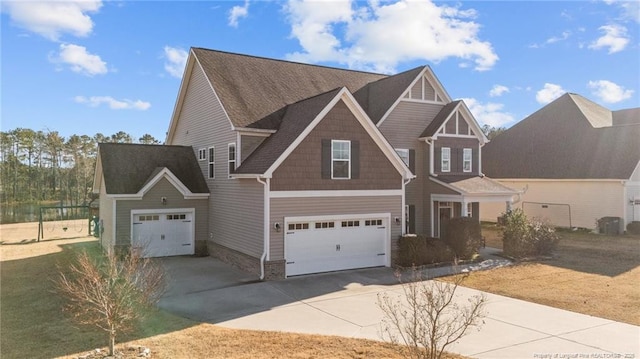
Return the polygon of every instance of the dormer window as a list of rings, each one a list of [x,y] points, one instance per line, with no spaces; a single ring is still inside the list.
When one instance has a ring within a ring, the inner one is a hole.
[[[444,172],[450,172],[451,170],[451,149],[448,147],[443,147],[441,150],[441,171]]]

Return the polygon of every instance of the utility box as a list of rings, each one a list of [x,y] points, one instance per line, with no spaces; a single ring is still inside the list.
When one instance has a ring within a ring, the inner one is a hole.
[[[621,228],[622,224],[622,219],[619,217],[603,217],[598,220],[598,229],[600,234],[617,235],[623,233],[623,229]]]

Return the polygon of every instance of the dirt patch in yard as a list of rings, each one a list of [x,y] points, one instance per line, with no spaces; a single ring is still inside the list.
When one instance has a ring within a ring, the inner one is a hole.
[[[78,327],[61,311],[62,299],[53,292],[53,281],[57,264],[64,266],[76,250],[99,250],[97,240],[91,236],[71,239],[50,239],[39,242],[32,241],[30,235],[37,232],[37,222],[34,227],[22,226],[9,230],[0,226],[1,241],[0,250],[0,334],[0,358],[76,358],[98,348],[106,351],[106,334],[84,327]],[[402,358],[400,348],[391,344],[375,341],[326,336],[228,329],[185,319],[159,310],[147,318],[134,333],[118,338],[117,350],[128,353],[125,358],[137,358],[137,352],[126,350],[132,346],[142,346],[150,349],[152,358],[372,358]],[[465,357],[454,355],[447,355],[451,359]]]
[[[562,239],[554,256],[550,259],[520,263],[510,267],[501,268],[489,271],[472,273],[464,285],[476,289],[581,313],[633,324],[640,325],[640,260],[640,236],[611,236],[580,232],[559,232]],[[502,244],[497,227],[490,225],[483,225],[483,234],[488,246],[502,248]]]

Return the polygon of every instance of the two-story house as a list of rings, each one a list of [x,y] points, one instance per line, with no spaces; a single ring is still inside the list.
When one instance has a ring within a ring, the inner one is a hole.
[[[318,272],[377,266],[390,266],[394,263],[398,238],[405,233],[420,233],[438,237],[445,231],[447,219],[456,216],[478,217],[481,202],[510,202],[516,192],[482,175],[481,150],[487,140],[464,103],[452,100],[427,65],[392,76],[298,63],[196,48],[190,52],[164,147],[192,148],[193,158],[181,161],[196,161],[208,189],[207,220],[195,221],[192,233],[207,233],[193,239],[195,254],[206,246],[208,253],[268,279]],[[134,217],[124,224],[122,244],[155,243],[160,232],[174,224],[160,214],[156,230],[137,229],[156,217],[152,208],[134,212],[145,217],[143,222]],[[164,173],[180,189],[175,205],[196,213],[189,201],[201,201],[205,195],[180,183],[177,175],[171,176]],[[148,175],[150,184],[165,167],[160,162]],[[113,216],[102,219],[118,233],[119,225]],[[95,191],[102,191],[105,200],[116,197],[98,186]],[[143,204],[148,200],[138,187],[135,191]],[[169,211],[172,203],[165,203],[160,208]],[[159,241],[172,242],[166,235]],[[158,208],[156,198],[148,198]],[[120,207],[111,203],[107,208]]]

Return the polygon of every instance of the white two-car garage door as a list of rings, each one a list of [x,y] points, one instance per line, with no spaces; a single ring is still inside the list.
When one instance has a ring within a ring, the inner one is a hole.
[[[387,261],[390,236],[389,227],[390,214],[385,214],[374,215],[322,217],[285,217],[285,244],[286,276],[380,266],[388,265]]]
[[[181,210],[169,211],[163,210],[161,211],[132,211],[132,243],[133,247],[142,249],[142,255],[145,257],[157,257],[183,255],[194,255],[194,231],[193,212],[188,210]]]

